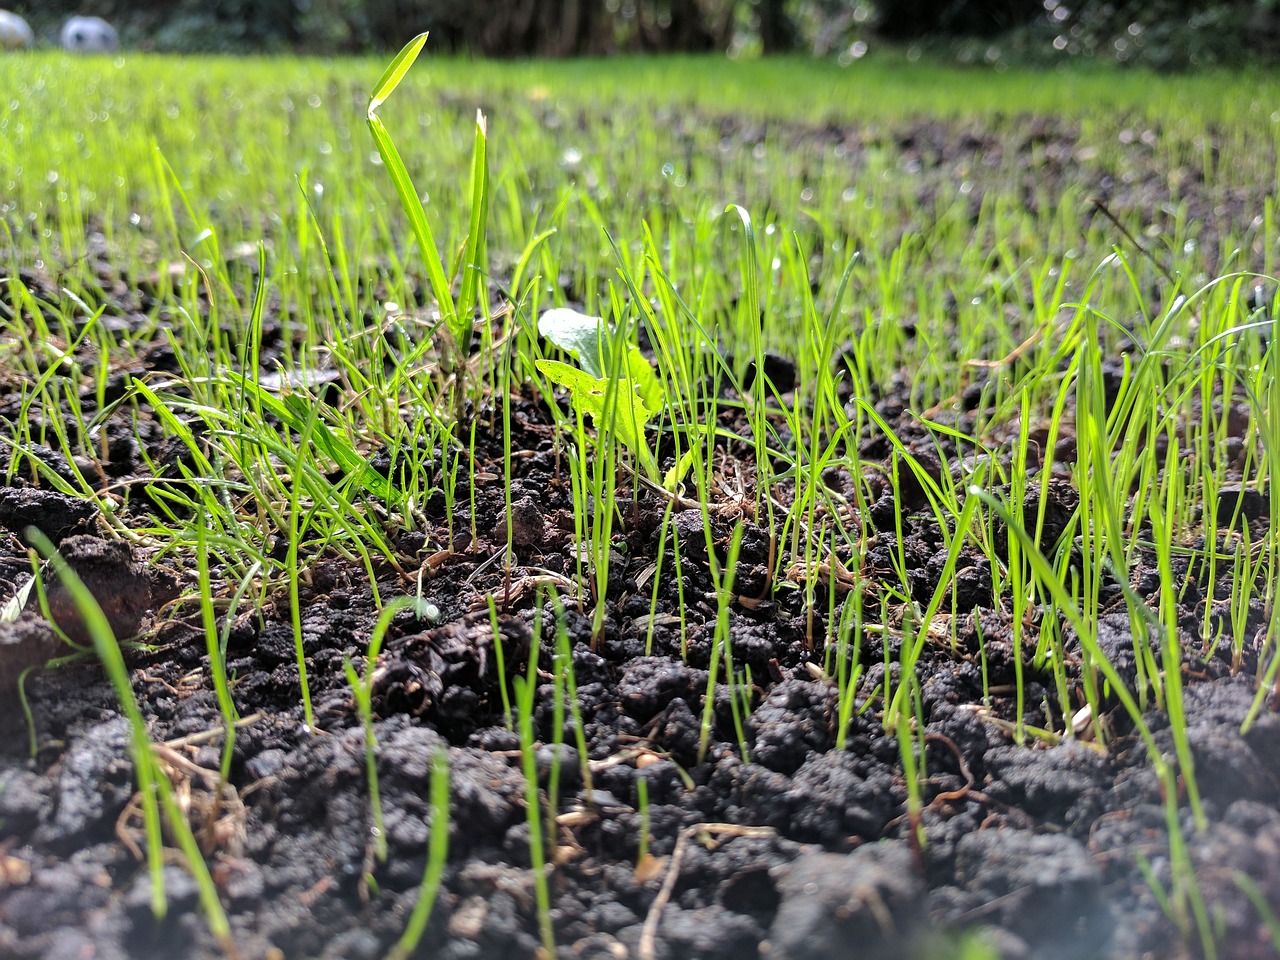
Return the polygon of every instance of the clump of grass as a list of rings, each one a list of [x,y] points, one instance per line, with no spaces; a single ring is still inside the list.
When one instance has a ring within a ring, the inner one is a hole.
[[[488,308],[483,286],[489,188],[487,153],[487,125],[483,114],[477,111],[470,177],[470,219],[459,266],[462,276],[457,297],[453,295],[428,217],[407,168],[377,111],[398,86],[419,55],[427,39],[427,33],[422,33],[409,42],[389,64],[373,90],[367,112],[367,122],[384,165],[391,177],[403,210],[410,224],[442,318],[449,360],[449,370],[455,381],[455,417],[460,422],[463,418],[462,399],[465,394],[467,370],[473,333],[473,311],[479,306]]]

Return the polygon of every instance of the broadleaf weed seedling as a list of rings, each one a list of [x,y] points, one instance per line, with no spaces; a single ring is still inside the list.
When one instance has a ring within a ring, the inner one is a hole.
[[[645,477],[656,484],[660,479],[658,465],[645,434],[646,427],[663,402],[661,385],[655,372],[636,346],[623,339],[625,332],[611,328],[602,318],[591,317],[565,307],[546,311],[539,320],[539,332],[555,345],[578,360],[579,368],[554,360],[537,360],[535,366],[551,382],[568,389],[574,409],[580,414],[589,416],[601,432],[615,437],[637,460]]]
[[[669,491],[677,484],[689,461],[683,458],[662,478],[645,430],[652,416],[664,403],[662,385],[655,371],[630,338],[630,324],[613,326],[600,319],[562,307],[545,312],[539,321],[539,331],[554,344],[579,361],[580,368],[555,360],[535,360],[535,368],[552,382],[569,388],[573,417],[576,454],[571,463],[575,501],[575,523],[581,544],[583,531],[589,538],[595,600],[592,635],[598,638],[602,630],[611,551],[617,466],[614,454],[619,444],[634,456],[641,467],[634,475]],[[585,433],[585,418],[589,415],[597,429],[596,456],[588,462],[586,452],[591,442]],[[625,316],[628,310],[611,287],[614,315]],[[587,531],[581,530],[583,520],[589,515],[593,518]],[[628,288],[635,290],[634,281],[626,274]]]

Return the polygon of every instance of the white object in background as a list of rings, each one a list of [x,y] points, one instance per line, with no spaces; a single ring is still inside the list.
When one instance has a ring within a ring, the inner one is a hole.
[[[111,24],[99,17],[74,16],[67,20],[61,31],[60,40],[63,49],[72,52],[90,52],[97,53],[114,51],[119,47],[117,31]]]
[[[15,13],[5,10],[0,10],[0,49],[9,50],[26,49],[31,47],[34,43],[34,35],[32,29],[23,18]]]

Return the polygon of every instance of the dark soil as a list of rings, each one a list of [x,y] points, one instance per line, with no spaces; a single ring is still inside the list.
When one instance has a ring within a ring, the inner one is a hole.
[[[301,622],[316,728],[306,728],[287,595],[240,614],[230,628],[227,659],[240,726],[228,790],[214,802],[222,732],[190,570],[146,543],[121,540],[95,511],[18,471],[0,496],[0,600],[10,596],[31,568],[23,538],[33,525],[57,543],[131,645],[125,655],[151,737],[181,759],[169,766],[190,811],[243,958],[381,958],[402,932],[418,889],[434,819],[429,801],[432,757],[446,754],[451,784],[449,866],[419,955],[447,960],[537,957],[540,947],[520,738],[505,725],[501,695],[536,657],[535,760],[544,789],[557,773],[557,824],[549,833],[551,915],[560,956],[577,960],[901,957],[942,955],[962,932],[984,930],[1003,958],[1193,957],[1199,941],[1161,908],[1174,876],[1161,783],[1118,706],[1102,719],[1113,738],[1105,750],[1087,742],[1013,744],[1015,663],[1022,660],[1027,723],[1058,729],[1081,702],[1059,703],[1052,679],[1032,662],[1036,624],[1018,650],[983,559],[962,556],[946,632],[918,664],[925,784],[918,824],[911,818],[898,740],[882,724],[885,669],[896,671],[901,637],[892,619],[861,642],[859,704],[840,750],[836,686],[823,676],[825,621],[805,609],[803,589],[768,581],[770,533],[748,516],[728,630],[738,680],[718,679],[706,752],[699,741],[717,610],[699,511],[678,511],[671,526],[683,552],[683,584],[662,575],[650,646],[650,567],[660,550],[664,501],[649,493],[622,504],[602,634],[566,593],[563,616],[589,764],[580,766],[571,709],[557,709],[560,626],[539,585],[567,583],[575,551],[568,473],[553,451],[554,429],[541,400],[514,397],[513,565],[492,562],[507,538],[500,437],[482,414],[475,515],[445,516],[443,497],[427,502],[428,528],[400,538],[402,575],[389,565],[376,570],[383,600],[416,591],[420,568],[438,620],[397,615],[375,667],[373,702],[388,859],[375,859],[362,729],[343,663],[361,664],[377,614],[365,569],[334,556],[309,558]],[[26,676],[32,732],[15,695],[23,672],[69,650],[40,615],[27,613],[0,630],[0,957],[50,959],[220,957],[176,852],[165,871],[168,917],[152,916],[126,722],[101,668],[87,655]],[[1280,909],[1280,720],[1273,701],[1243,736],[1257,664],[1208,647],[1198,630],[1231,587],[1229,566],[1213,584],[1200,569],[1180,569],[1188,732],[1209,827],[1197,831],[1184,803],[1181,825],[1224,959],[1277,958],[1273,939],[1236,879],[1245,876]],[[916,598],[928,601],[942,571],[941,538],[918,486],[881,489],[867,513],[866,575],[893,570],[899,531]],[[156,428],[131,433],[108,421],[109,456],[95,465],[142,488],[176,456]],[[1067,528],[1078,495],[1063,477],[1075,449],[1065,442],[1047,458],[1046,548]],[[925,463],[935,441],[919,431],[906,378],[875,401]],[[991,150],[932,124],[898,145],[905,155]],[[1134,673],[1129,616],[1107,612],[1099,639],[1123,673]],[[1222,529],[1263,518],[1267,502],[1242,486],[1236,501],[1207,508]],[[49,612],[74,643],[88,639],[73,605],[51,588]],[[1129,583],[1154,598],[1154,557],[1141,552]],[[152,502],[137,495],[113,522],[142,526]],[[73,476],[63,453],[33,447],[24,453]],[[1163,714],[1149,714],[1161,750],[1175,749]],[[649,858],[641,859],[641,780],[646,784]],[[1079,696],[1079,651],[1069,641],[1073,697]],[[820,612],[840,582],[835,570],[818,592]],[[0,417],[17,415],[17,391],[0,398]],[[715,542],[726,545],[732,523],[716,519]],[[739,736],[733,700],[751,707]],[[1123,601],[1114,583],[1103,591],[1108,610]],[[168,361],[160,349],[145,357],[158,370]],[[1263,630],[1260,605],[1247,630]],[[1038,481],[1025,502],[1037,511]]]

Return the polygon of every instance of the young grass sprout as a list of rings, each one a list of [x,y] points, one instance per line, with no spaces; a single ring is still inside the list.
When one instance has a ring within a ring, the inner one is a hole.
[[[147,725],[135,698],[121,650],[107,618],[97,600],[41,531],[30,527],[24,534],[46,559],[52,572],[69,595],[111,683],[129,724],[131,734],[130,751],[139,788],[146,838],[145,845],[151,889],[151,911],[158,918],[163,918],[167,911],[163,871],[165,850],[161,824],[161,814],[177,843],[185,865],[195,881],[210,930],[229,960],[238,960],[240,955],[212,878],[184,810],[175,797],[173,786],[158,762],[147,729]]]

